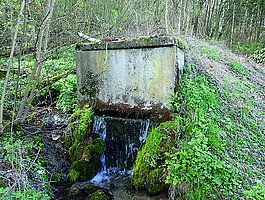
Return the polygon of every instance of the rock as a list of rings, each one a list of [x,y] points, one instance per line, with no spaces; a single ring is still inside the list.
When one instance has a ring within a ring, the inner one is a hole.
[[[102,188],[93,184],[89,181],[84,181],[86,182],[77,182],[72,185],[69,190],[69,196],[73,197],[71,198],[76,198],[79,196],[86,196],[86,199],[97,200],[109,200],[114,199],[113,193],[107,188]]]

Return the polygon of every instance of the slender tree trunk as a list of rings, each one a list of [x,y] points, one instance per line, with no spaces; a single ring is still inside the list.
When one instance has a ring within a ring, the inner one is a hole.
[[[15,49],[16,45],[16,41],[18,36],[19,24],[20,26],[21,18],[22,18],[25,5],[25,0],[23,0],[20,7],[20,11],[18,17],[12,42],[12,46],[10,56],[8,62],[8,68],[6,73],[5,82],[4,80],[3,90],[0,103],[0,134],[2,134],[4,130],[3,123],[3,118],[4,102],[6,93],[7,85],[9,77],[9,75],[11,68],[11,63],[13,59]]]
[[[231,32],[230,39],[230,45],[232,45],[233,41],[234,32],[235,22],[235,3],[233,3],[233,8],[232,13],[233,11],[232,22]]]
[[[48,0],[46,15],[45,16],[41,27],[39,32],[37,44],[38,44],[37,48],[36,59],[32,73],[29,79],[29,81],[21,103],[20,106],[15,123],[16,124],[20,123],[25,121],[27,115],[34,96],[35,91],[38,81],[42,68],[43,63],[43,59],[46,54],[47,49],[48,37],[46,37],[44,42],[43,40],[45,36],[44,32],[48,33],[49,31],[49,25],[51,16],[52,16],[54,5],[55,0]]]
[[[168,26],[168,0],[166,0],[166,3],[165,8],[166,6],[165,10],[166,8],[165,12],[165,16],[166,30],[167,35],[169,33]]]

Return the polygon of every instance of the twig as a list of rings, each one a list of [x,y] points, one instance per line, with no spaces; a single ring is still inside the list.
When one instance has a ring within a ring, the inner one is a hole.
[[[13,185],[4,193],[2,197],[6,196],[11,190],[13,190],[18,183],[18,182],[22,180],[22,178],[20,178],[16,180],[14,184],[13,182]],[[36,161],[39,155],[41,149],[39,149],[35,158],[32,163],[29,167],[25,172],[26,175],[31,169],[33,166],[33,165]]]

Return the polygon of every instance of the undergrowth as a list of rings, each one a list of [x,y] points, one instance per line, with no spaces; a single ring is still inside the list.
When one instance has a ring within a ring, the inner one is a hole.
[[[74,46],[70,46],[65,50],[61,49],[62,51],[57,53],[55,56],[51,57],[43,62],[42,70],[39,76],[33,84],[36,84],[37,88],[34,96],[36,100],[32,102],[40,103],[38,99],[42,98],[45,96],[49,96],[50,88],[54,88],[60,92],[56,105],[58,109],[64,112],[71,112],[76,104],[76,99],[72,96],[76,96],[75,91],[76,87],[74,74],[66,78],[62,77],[56,82],[48,83],[49,84],[53,84],[53,86],[49,85],[47,86],[47,80],[52,80],[52,78],[64,73],[75,68],[75,53]],[[19,106],[20,102],[21,101],[27,85],[29,81],[29,78],[33,70],[35,60],[32,54],[27,54],[29,55],[24,55],[20,58],[16,56],[13,60],[11,75],[13,76],[9,76],[7,91],[6,96],[4,103],[5,111],[8,112],[13,109],[13,105]],[[7,65],[8,58],[0,58],[0,68]],[[4,79],[0,79],[0,93],[2,90]],[[64,95],[69,92],[69,96]],[[49,98],[43,98],[46,99],[51,99]]]
[[[172,102],[175,112],[173,120],[182,125],[181,126],[182,137],[175,144],[171,151],[166,152],[167,159],[166,164],[168,176],[166,182],[175,186],[170,189],[173,194],[183,196],[187,199],[265,199],[265,184],[264,175],[265,164],[264,109],[262,96],[264,95],[263,83],[259,76],[262,75],[262,69],[253,67],[242,59],[235,60],[237,57],[230,52],[226,52],[219,47],[203,43],[199,43],[193,46],[197,58],[195,66],[189,66],[187,73],[183,75],[179,89]],[[208,56],[217,51],[222,58],[218,64],[217,60]],[[215,62],[209,61],[204,57],[205,53],[208,59],[214,60]],[[200,67],[200,73],[196,68]],[[229,67],[225,67],[224,62]]]
[[[240,174],[238,174],[236,169],[223,159],[222,155],[223,147],[223,143],[221,137],[221,129],[218,124],[217,118],[219,117],[216,111],[218,110],[220,106],[216,95],[216,91],[214,85],[210,83],[207,77],[203,74],[196,77],[186,76],[181,80],[179,92],[177,92],[173,101],[173,105],[176,113],[185,113],[176,115],[174,119],[178,121],[182,126],[183,137],[180,141],[176,141],[174,148],[170,152],[166,153],[167,157],[166,163],[168,174],[166,182],[175,185],[178,195],[183,195],[184,191],[178,188],[178,185],[185,183],[188,189],[185,194],[188,199],[218,199],[227,198],[230,196],[238,197],[240,181]]]
[[[32,55],[25,55],[20,58],[14,57],[11,74],[9,77],[6,97],[4,103],[4,124],[6,127],[4,134],[0,136],[0,199],[6,200],[21,199],[51,199],[53,195],[48,177],[48,173],[45,169],[43,161],[38,158],[42,147],[41,139],[34,139],[34,136],[23,136],[23,131],[7,133],[11,123],[11,116],[16,115],[11,111],[18,110],[25,88],[28,83],[30,75],[33,69],[35,60]],[[56,100],[56,108],[63,112],[69,113],[75,108],[77,103],[76,90],[76,76],[71,74],[64,78],[66,76],[57,76],[67,71],[72,72],[75,66],[75,52],[73,46],[65,51],[63,51],[43,62],[43,68],[40,75],[34,84],[36,84],[36,87],[33,104],[29,107],[34,110],[34,106],[44,99],[45,100],[48,94],[52,97],[49,93],[51,90],[58,91]],[[0,58],[0,64],[4,74],[8,58]],[[0,92],[1,94],[4,79],[1,75],[0,84]],[[49,83],[53,85],[47,85],[47,80],[56,80]],[[20,72],[18,70],[20,66]]]
[[[59,91],[59,94],[56,100],[56,108],[66,113],[72,112],[77,106],[77,102],[76,83],[76,75],[71,74],[64,78],[63,78],[53,84],[52,87],[53,88]]]
[[[21,132],[6,133],[4,137],[1,138],[0,158],[1,162],[0,177],[0,193],[1,199],[6,200],[25,199],[42,199],[46,200],[51,199],[52,195],[51,187],[48,178],[47,172],[43,166],[42,161],[38,158],[42,145],[42,143],[38,140],[34,140],[34,138],[29,138],[26,140],[21,140],[19,137],[24,134]]]

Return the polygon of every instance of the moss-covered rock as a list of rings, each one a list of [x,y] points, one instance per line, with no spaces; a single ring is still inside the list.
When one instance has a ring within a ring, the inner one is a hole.
[[[146,181],[149,174],[151,170],[155,168],[157,165],[158,158],[160,154],[160,150],[161,150],[160,146],[162,139],[162,135],[161,130],[160,132],[158,128],[153,128],[151,132],[148,135],[145,143],[138,153],[137,156],[136,160],[133,166],[132,173],[132,185],[137,189],[144,189],[146,186]]]
[[[163,167],[165,163],[165,157],[164,153],[169,151],[174,145],[174,141],[179,138],[179,124],[175,121],[170,121],[161,123],[159,127],[152,129],[148,134],[146,141],[138,152],[136,160],[133,166],[132,173],[132,185],[137,189],[147,189],[149,193],[153,195],[158,193],[162,191],[165,186],[166,186],[164,182],[165,176],[163,176]]]
[[[67,132],[65,139],[65,141],[69,148],[69,155],[71,163],[69,177],[71,181],[83,180],[87,180],[92,178],[96,175],[99,170],[101,166],[100,156],[106,149],[106,145],[104,140],[100,138],[97,138],[93,140],[91,135],[90,135],[92,127],[92,119],[93,113],[90,108],[85,108],[81,109],[77,109],[75,113],[69,118],[70,131]]]
[[[69,128],[67,132],[65,137],[65,141],[69,148],[73,146],[75,142],[76,143],[80,143],[84,141],[87,138],[89,130],[92,126],[92,122],[93,112],[91,108],[89,108],[83,107],[85,108],[80,109],[82,108],[77,109],[73,115],[69,118]]]
[[[103,190],[100,189],[95,192],[91,194],[89,199],[92,200],[110,200],[110,197],[106,194],[105,193]]]
[[[152,170],[149,174],[147,178],[146,186],[149,194],[152,195],[158,194],[160,192],[164,189],[166,185],[164,181],[163,175],[164,173],[162,168],[158,168],[153,170]]]

